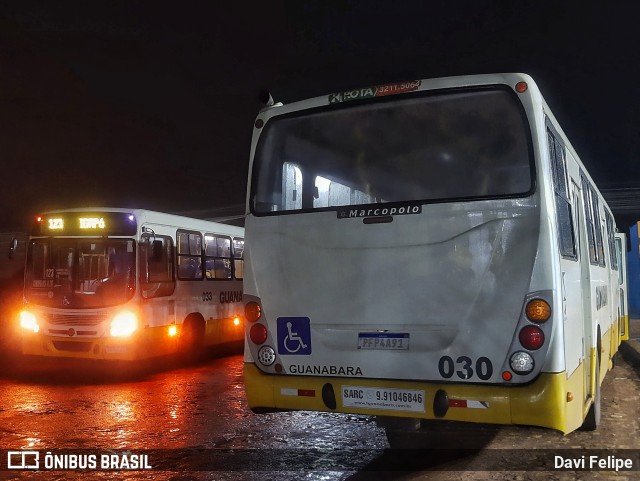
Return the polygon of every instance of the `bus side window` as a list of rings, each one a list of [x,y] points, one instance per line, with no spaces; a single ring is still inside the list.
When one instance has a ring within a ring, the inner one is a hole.
[[[202,236],[199,232],[178,230],[177,235],[178,273],[178,279],[183,280],[201,280],[203,276],[202,260],[203,248]]]
[[[596,248],[596,240],[595,225],[593,215],[592,197],[589,182],[584,172],[581,172],[581,179],[585,216],[590,263],[596,266],[599,262],[598,257],[598,252]]]
[[[146,298],[165,296],[171,295],[174,292],[175,284],[173,273],[173,242],[171,237],[143,235],[140,246],[140,281],[142,296]]]
[[[575,233],[573,229],[573,214],[569,198],[566,165],[566,160],[565,147],[558,139],[552,126],[547,119],[547,138],[552,169],[559,237],[559,244],[560,252],[563,257],[568,259],[577,260],[577,252],[575,238]]]
[[[233,241],[234,272],[235,278],[239,280],[243,279],[244,273],[244,246],[245,242],[243,238],[234,238]]]
[[[231,256],[231,239],[228,237],[218,236],[211,234],[205,234],[205,267],[207,279],[232,279]]]

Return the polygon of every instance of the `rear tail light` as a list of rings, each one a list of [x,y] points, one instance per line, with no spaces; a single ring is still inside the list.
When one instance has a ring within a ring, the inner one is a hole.
[[[521,345],[525,348],[529,350],[536,350],[542,347],[544,343],[545,339],[543,331],[539,327],[530,325],[522,328],[519,334],[519,338]]]
[[[553,313],[554,303],[553,305],[554,294],[553,290],[538,290],[527,293],[523,300],[511,343],[502,365],[502,381],[506,383],[525,383],[533,380],[541,371],[548,352],[552,343],[548,340],[552,337],[554,319]]]
[[[549,304],[545,301],[541,299],[533,299],[527,303],[525,311],[527,317],[530,321],[538,323],[546,322],[550,318],[551,314],[551,309]]]
[[[249,333],[250,338],[253,343],[259,345],[264,343],[267,339],[267,328],[263,324],[257,323],[252,326]]]

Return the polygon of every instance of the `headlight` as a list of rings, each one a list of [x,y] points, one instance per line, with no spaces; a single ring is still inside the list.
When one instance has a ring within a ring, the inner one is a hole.
[[[20,325],[23,329],[31,331],[35,333],[39,332],[39,325],[36,316],[32,313],[28,311],[21,311],[19,317],[20,321]]]
[[[110,335],[114,337],[130,337],[138,328],[138,320],[136,315],[131,312],[121,312],[115,316],[111,322]]]

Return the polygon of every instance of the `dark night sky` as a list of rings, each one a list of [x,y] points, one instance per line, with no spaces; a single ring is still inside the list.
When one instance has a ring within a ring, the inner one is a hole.
[[[88,205],[142,207],[173,212],[204,211],[244,203],[252,124],[259,107],[257,93],[269,87],[277,101],[286,102],[346,89],[402,80],[464,74],[517,71],[532,75],[584,163],[602,188],[640,190],[640,105],[636,89],[640,71],[640,32],[636,2],[572,2],[518,1],[309,1],[225,2],[47,1],[0,1],[0,129],[1,189],[0,232],[25,227],[40,210]],[[640,199],[624,213],[629,218],[640,218]]]

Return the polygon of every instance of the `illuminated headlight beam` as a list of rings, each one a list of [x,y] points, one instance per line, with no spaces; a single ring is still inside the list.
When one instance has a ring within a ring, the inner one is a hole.
[[[111,337],[130,337],[138,328],[138,321],[137,317],[133,312],[125,311],[116,315],[111,322],[110,333]]]
[[[21,311],[19,317],[20,321],[20,325],[23,329],[31,331],[35,333],[39,332],[39,325],[36,316],[32,313],[28,311]]]

